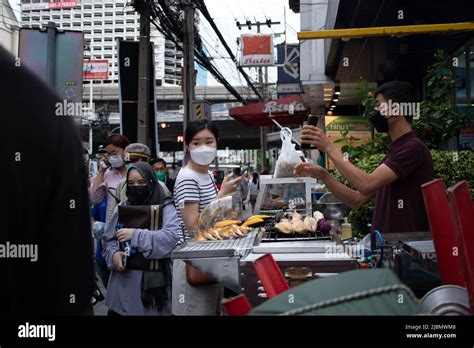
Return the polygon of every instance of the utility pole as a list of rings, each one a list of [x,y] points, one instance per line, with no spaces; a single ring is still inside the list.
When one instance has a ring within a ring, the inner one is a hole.
[[[262,172],[267,172],[269,169],[269,164],[268,159],[266,155],[267,147],[266,130],[265,126],[261,126],[260,129],[261,158],[262,160]],[[268,80],[268,67],[265,67],[265,84],[263,78],[263,71],[262,67],[258,67],[259,87],[259,92],[263,97],[265,101],[268,101],[270,97],[267,90]],[[269,28],[270,26],[280,24],[280,22],[274,22],[270,20],[272,19],[268,19],[262,23],[259,20],[253,23],[246,19],[245,25],[251,30],[252,26],[257,26],[257,33],[261,34],[261,25],[266,24]],[[241,27],[240,22],[236,22],[237,26],[240,31]]]
[[[194,96],[194,11],[193,2],[190,0],[181,0],[181,3],[184,9],[184,38],[183,43],[184,47],[184,67],[183,71],[184,87],[184,106],[183,129],[183,136],[191,118]],[[186,145],[183,141],[183,150],[186,151]]]
[[[47,80],[50,85],[52,89],[56,90],[55,74],[56,68],[56,26],[54,22],[48,22],[46,32],[47,30],[47,58],[48,56],[47,63]]]
[[[135,0],[136,9],[140,12],[140,29],[139,52],[139,62],[138,101],[137,124],[137,142],[145,144],[151,149],[149,122],[150,96],[150,78],[149,74],[150,58],[150,23],[151,7],[150,0]]]

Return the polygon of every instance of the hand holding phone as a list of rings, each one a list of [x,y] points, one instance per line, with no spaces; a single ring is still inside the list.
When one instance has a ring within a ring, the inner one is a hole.
[[[307,125],[309,125],[317,127],[318,121],[319,121],[319,117],[314,115],[309,115],[307,122]],[[302,138],[301,143],[301,148],[304,149],[308,150],[309,149],[316,148],[309,143],[304,143],[304,141]]]

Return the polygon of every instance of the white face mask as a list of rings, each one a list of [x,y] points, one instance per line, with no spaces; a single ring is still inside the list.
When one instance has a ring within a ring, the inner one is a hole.
[[[215,147],[204,145],[203,145],[191,150],[190,151],[190,155],[192,160],[196,163],[200,165],[209,165],[215,158],[217,154],[217,150]]]
[[[121,155],[113,155],[109,156],[109,159],[108,159],[112,167],[117,168],[121,167],[124,163],[124,161]]]

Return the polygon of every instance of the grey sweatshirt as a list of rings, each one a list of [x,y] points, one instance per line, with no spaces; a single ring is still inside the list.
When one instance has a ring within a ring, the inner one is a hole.
[[[108,268],[112,271],[109,280],[105,304],[110,309],[122,315],[166,315],[171,313],[168,308],[160,312],[155,308],[148,308],[144,306],[141,300],[141,283],[143,271],[137,270],[126,270],[122,272],[116,272],[113,263],[113,254],[119,251],[119,245],[116,235],[116,227],[118,220],[118,208],[116,207],[111,217],[105,226],[104,245],[103,255],[106,261]],[[169,258],[178,241],[178,232],[180,227],[175,208],[173,204],[168,204],[163,209],[163,225],[161,230],[157,231],[152,231],[145,229],[134,229],[130,243],[131,248],[140,252],[148,259],[156,259]]]

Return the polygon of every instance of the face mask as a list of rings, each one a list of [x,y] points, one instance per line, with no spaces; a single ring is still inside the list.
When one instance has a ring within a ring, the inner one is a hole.
[[[121,155],[113,155],[108,157],[110,158],[108,159],[112,167],[117,168],[121,167],[124,163],[124,161]]]
[[[190,151],[190,155],[192,160],[196,163],[200,165],[209,165],[215,158],[217,153],[217,149],[215,147],[204,145],[203,145],[191,150]]]
[[[147,185],[143,185],[145,186],[128,186],[127,189],[127,196],[130,200],[132,202],[135,204],[141,204],[145,203],[150,193],[149,189]]]
[[[166,174],[163,172],[159,171],[155,173],[157,180],[162,182],[166,182]]]
[[[374,109],[370,114],[370,121],[376,130],[376,131],[380,133],[384,133],[388,132],[389,128],[388,121],[380,112],[380,111]]]

